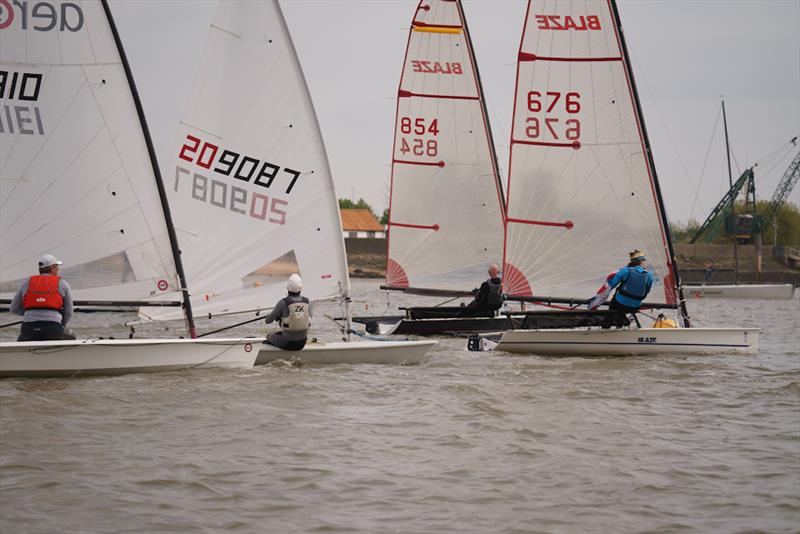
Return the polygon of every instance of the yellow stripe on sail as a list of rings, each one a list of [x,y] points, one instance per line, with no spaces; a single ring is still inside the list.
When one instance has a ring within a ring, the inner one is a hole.
[[[412,26],[412,31],[434,33],[455,34],[462,33],[462,28],[457,28],[438,26]]]

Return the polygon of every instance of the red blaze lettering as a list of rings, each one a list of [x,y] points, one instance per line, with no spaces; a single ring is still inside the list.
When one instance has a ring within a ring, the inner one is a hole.
[[[463,69],[461,63],[457,62],[446,62],[442,63],[423,60],[411,60],[412,72],[443,74],[454,74],[459,75],[463,74]]]
[[[561,15],[534,15],[537,24],[537,28],[541,30],[574,30],[578,31],[597,30],[601,30],[601,26],[599,16],[595,15],[578,16],[577,20],[571,16],[567,15],[562,17]]]

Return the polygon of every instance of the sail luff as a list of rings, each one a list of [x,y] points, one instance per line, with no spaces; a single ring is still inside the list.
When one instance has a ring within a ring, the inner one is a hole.
[[[456,3],[464,30],[468,53],[471,60],[475,80],[480,97],[480,105],[487,136],[493,169],[494,176],[497,188],[498,198],[501,208],[501,213],[504,220],[506,215],[506,207],[497,154],[487,109],[485,96],[473,45],[466,18],[461,0],[456,0]]]
[[[142,131],[149,156],[160,200],[177,274],[179,280],[183,303],[183,310],[188,333],[191,338],[196,338],[197,334],[192,311],[190,297],[179,248],[165,189],[151,138],[144,113],[138,93],[126,55],[107,0],[101,0],[102,6],[108,20],[113,37],[116,44],[127,79]]]
[[[336,241],[339,254],[338,257],[342,264],[343,270],[343,276],[345,284],[343,298],[349,298],[350,287],[349,271],[342,227],[341,212],[338,205],[338,200],[335,191],[335,184],[332,178],[332,174],[325,144],[317,113],[314,105],[306,78],[301,65],[298,65],[299,75],[301,80],[311,108],[311,115],[316,134],[321,146],[323,164],[326,175],[329,179],[329,184],[333,193],[330,197],[332,208],[335,214],[336,224],[335,228],[339,230]],[[284,17],[280,4],[275,0],[275,4],[284,30],[288,37],[288,42],[293,54],[294,58],[298,59],[299,57]]]
[[[682,285],[674,251],[670,229],[658,178],[652,150],[643,115],[638,91],[622,26],[621,21],[615,0],[608,0],[615,22],[615,28],[622,51],[636,110],[636,114],[648,163],[662,227],[662,234],[670,261],[669,266],[674,284],[673,291],[677,291],[677,300],[680,305],[681,313],[685,322],[689,325],[689,318],[685,303]]]
[[[513,115],[516,111],[517,106],[518,90],[520,74],[520,63],[518,59],[516,62],[515,86],[514,97],[512,108],[512,122],[510,135],[509,154],[509,162],[507,171],[506,192],[506,197],[504,205],[503,236],[503,257],[501,266],[502,274],[502,290],[505,294],[509,292],[509,273],[507,273],[508,257],[508,208],[511,198],[512,177],[513,147],[514,134]],[[528,26],[528,18],[530,14],[530,5],[532,0],[528,0],[523,23],[523,35],[520,39],[518,50],[518,58],[523,54],[523,45],[525,41],[524,34]]]

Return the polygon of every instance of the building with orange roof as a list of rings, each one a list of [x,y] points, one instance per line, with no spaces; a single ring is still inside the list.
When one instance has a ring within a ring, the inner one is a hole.
[[[385,227],[380,224],[373,214],[367,209],[340,208],[344,238],[386,238]]]

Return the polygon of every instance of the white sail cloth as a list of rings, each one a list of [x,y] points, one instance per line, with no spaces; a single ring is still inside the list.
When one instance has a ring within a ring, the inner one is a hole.
[[[74,298],[106,301],[155,299],[180,300],[178,278],[144,131],[109,21],[99,0],[54,3],[4,2],[0,15],[0,292],[4,298],[17,290],[22,279],[36,272],[38,256],[49,252],[65,262],[61,274],[71,283]]]
[[[660,281],[646,300],[673,303],[677,300],[673,268],[655,176],[649,160],[632,87],[611,5],[606,0],[530,0],[519,52],[507,199],[507,237],[504,265],[504,290],[511,294],[573,297],[592,294],[606,276],[627,263],[630,250],[645,249],[650,268]]]
[[[398,95],[391,182],[387,277],[388,285],[470,290],[485,277],[488,264],[499,262],[502,254],[502,196],[497,167],[475,61],[460,2],[440,0],[424,0],[419,3],[411,27]]]
[[[340,217],[329,166],[313,106],[293,44],[277,2],[235,1],[221,2],[210,27],[200,68],[179,126],[175,161],[166,180],[169,200],[191,296],[193,310],[197,317],[271,308],[286,291],[286,280],[291,273],[300,272],[304,281],[303,294],[313,299],[331,298],[349,288]],[[146,309],[141,314],[156,319],[170,318],[170,311]]]

